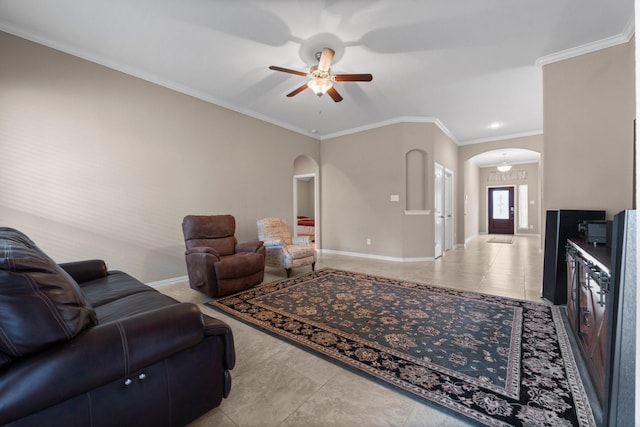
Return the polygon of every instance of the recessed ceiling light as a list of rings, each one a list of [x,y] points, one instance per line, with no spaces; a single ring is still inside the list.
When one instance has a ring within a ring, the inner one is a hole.
[[[494,122],[489,125],[489,127],[492,129],[496,129],[502,126],[503,126],[503,124],[499,122]]]
[[[315,134],[319,133],[318,132],[316,129],[312,129],[310,132],[310,133]]]

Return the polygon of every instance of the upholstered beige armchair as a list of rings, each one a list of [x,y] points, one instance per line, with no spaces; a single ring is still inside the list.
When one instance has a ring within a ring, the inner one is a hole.
[[[266,249],[266,265],[271,267],[282,268],[286,270],[287,277],[290,277],[292,268],[311,265],[312,270],[315,270],[315,263],[317,258],[317,254],[308,236],[298,237],[292,239],[286,220],[278,218],[265,218],[257,221],[258,237],[263,242]]]
[[[250,241],[239,243],[234,235],[236,226],[235,219],[232,215],[211,215],[205,216],[189,215],[184,218],[182,225],[186,248],[185,256],[190,287],[213,297],[218,297],[245,290],[262,282],[264,276],[265,256],[265,249],[262,241]]]

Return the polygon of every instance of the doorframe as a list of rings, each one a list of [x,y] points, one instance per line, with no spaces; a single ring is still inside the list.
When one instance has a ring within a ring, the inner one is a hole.
[[[518,199],[517,186],[514,184],[507,184],[505,185],[496,185],[486,186],[485,199],[485,206],[486,210],[485,215],[486,222],[485,226],[486,234],[489,234],[489,193],[491,188],[513,188],[514,196],[514,210],[513,233],[514,237],[517,231],[518,219],[519,212]]]
[[[434,202],[434,206],[433,210],[434,216],[434,259],[438,259],[445,254],[444,246],[445,233],[444,202],[444,180],[445,170],[444,166],[434,161],[434,194],[433,198]],[[438,174],[441,174],[440,184],[438,187]],[[439,231],[438,222],[439,218],[442,224]],[[438,204],[442,205],[440,206],[441,212],[438,211]],[[439,237],[442,241],[438,241]]]
[[[455,208],[455,198],[454,196],[455,190],[454,172],[446,167],[444,168],[443,185],[443,195],[444,199],[443,204],[445,218],[444,219],[444,227],[443,254],[455,247],[455,214],[454,216]],[[451,206],[451,226],[447,228],[447,199],[449,199]],[[450,176],[450,188],[447,187],[447,176]],[[448,237],[452,247],[447,247]]]
[[[298,195],[298,181],[303,180],[307,180],[312,177],[314,182],[313,188],[314,194],[314,208],[315,246],[317,250],[321,248],[320,220],[319,193],[319,181],[317,177],[317,173],[308,173],[306,174],[301,174],[293,176],[293,235],[297,237]]]

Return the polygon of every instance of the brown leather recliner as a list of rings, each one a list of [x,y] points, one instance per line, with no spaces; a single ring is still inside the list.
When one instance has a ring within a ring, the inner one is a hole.
[[[183,220],[182,225],[186,249],[185,256],[190,287],[213,297],[219,297],[244,290],[261,283],[264,277],[265,257],[265,249],[262,241],[257,240],[238,243],[235,234],[235,218],[231,215],[188,215]]]

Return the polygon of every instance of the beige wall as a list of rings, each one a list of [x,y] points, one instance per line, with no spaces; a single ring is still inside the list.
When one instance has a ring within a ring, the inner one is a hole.
[[[635,109],[635,84],[634,41],[628,43],[547,65],[543,69],[545,137],[544,141],[543,190],[544,211],[551,209],[605,209],[609,218],[621,210],[632,208],[634,127]]]
[[[479,213],[480,205],[480,176],[479,178],[480,168],[471,161],[463,162],[464,177],[461,183],[462,189],[462,197],[457,199],[461,200],[463,208],[463,215],[461,218],[464,227],[463,232],[464,240],[458,243],[467,243],[479,234],[479,223],[480,217]]]
[[[433,257],[433,214],[405,215],[405,154],[414,148],[427,153],[427,209],[433,209],[433,165],[436,161],[454,172],[456,243],[463,243],[480,231],[480,190],[480,170],[467,161],[482,152],[503,148],[527,148],[543,153],[542,170],[548,179],[540,187],[547,208],[600,208],[605,205],[610,214],[630,206],[633,103],[633,49],[627,44],[544,67],[546,134],[457,147],[434,123],[400,123],[319,142],[313,139],[0,32],[0,146],[4,161],[0,173],[0,225],[22,229],[58,261],[92,257],[106,258],[111,267],[125,270],[148,282],[185,275],[180,221],[187,213],[232,213],[237,217],[239,239],[255,238],[255,219],[266,216],[281,216],[292,222],[292,176],[321,164],[319,180],[323,248],[402,259]],[[401,196],[398,202],[389,201],[392,194]],[[295,159],[305,159],[294,167]]]
[[[402,255],[402,239],[397,237],[402,235],[402,202],[390,202],[389,194],[402,194],[402,159],[401,144],[390,144],[391,140],[397,142],[402,125],[393,125],[321,141],[321,212],[323,249],[397,257]],[[366,238],[371,238],[371,245],[366,245]]]
[[[146,282],[186,275],[181,220],[185,214],[233,214],[237,221],[239,239],[257,239],[255,220],[267,216],[278,216],[292,220],[294,160],[301,154],[319,160],[319,141],[112,70],[0,32],[0,151],[3,157],[0,172],[0,225],[21,229],[58,262],[97,257],[105,259],[113,269],[122,269]]]
[[[503,176],[514,178],[497,181],[491,180],[498,176],[503,175],[497,171],[495,167],[489,168],[480,168],[478,185],[479,201],[478,213],[479,217],[479,233],[487,233],[487,208],[488,188],[493,187],[514,187],[515,207],[515,218],[516,234],[539,234],[539,214],[540,210],[539,197],[539,163],[533,163],[529,164],[519,164],[513,165],[512,170]],[[521,209],[527,209],[528,217],[528,224],[531,228],[518,228],[518,216]],[[519,197],[520,185],[527,185],[528,202],[524,207],[519,205]],[[519,172],[523,172],[523,178],[519,178]]]
[[[457,147],[434,123],[400,123],[321,141],[322,214],[322,236],[324,249],[402,259],[429,258],[434,256],[434,225],[433,214],[405,215],[406,185],[405,156],[407,152],[416,149],[426,152],[427,210],[433,209],[433,165],[436,161],[457,174]],[[391,195],[399,195],[399,201],[394,202],[390,200]],[[366,244],[366,238],[371,239],[371,245]]]

